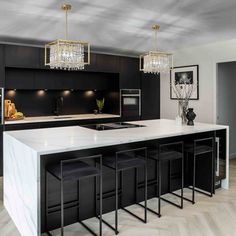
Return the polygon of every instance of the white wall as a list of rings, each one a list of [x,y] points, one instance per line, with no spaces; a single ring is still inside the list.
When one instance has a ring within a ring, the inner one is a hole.
[[[232,61],[236,61],[236,39],[228,41],[220,42],[178,50],[174,52],[174,66],[181,66],[199,64],[199,101],[190,101],[190,107],[193,107],[195,112],[197,115],[196,121],[211,123],[212,122],[216,123],[216,101],[217,97],[216,92],[216,63],[219,62]],[[161,118],[165,118],[174,119],[177,113],[177,101],[173,100],[170,100],[170,80],[169,75],[161,75]]]

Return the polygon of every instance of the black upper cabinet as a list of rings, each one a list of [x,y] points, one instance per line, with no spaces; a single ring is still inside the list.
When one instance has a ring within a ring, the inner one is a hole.
[[[119,72],[119,58],[118,56],[110,55],[100,54],[96,54],[96,67],[97,71],[102,72],[111,72],[115,73]]]
[[[97,61],[97,55],[95,53],[91,53],[90,56],[90,63],[89,65],[85,65],[84,71],[91,71],[96,72],[97,70],[96,59]],[[85,54],[85,61],[87,61],[87,54]]]
[[[135,58],[125,57],[120,57],[120,88],[123,89],[140,89],[140,80],[139,63],[139,59]]]
[[[5,83],[5,88],[8,89],[30,89],[35,88],[34,77],[34,70],[32,69],[27,69],[21,68],[23,69],[11,68],[7,68],[5,72],[5,78],[6,76]]]
[[[160,117],[160,79],[159,75],[150,74],[146,74],[142,73],[141,80],[142,101],[141,108],[142,106],[142,115],[141,119],[159,119]]]
[[[39,48],[33,47],[20,46],[10,45],[6,45],[5,48],[5,66],[16,67],[35,68],[39,68]]]
[[[4,77],[5,79],[5,75],[4,60],[4,46],[2,45],[0,45],[0,87],[4,87],[5,85],[5,81]]]

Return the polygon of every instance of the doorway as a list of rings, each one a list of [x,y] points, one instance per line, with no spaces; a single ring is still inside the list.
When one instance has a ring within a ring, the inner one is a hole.
[[[233,62],[228,62],[218,63],[217,66],[217,124],[227,125],[230,127],[229,130],[229,154],[230,158],[236,157],[236,61],[231,61]]]

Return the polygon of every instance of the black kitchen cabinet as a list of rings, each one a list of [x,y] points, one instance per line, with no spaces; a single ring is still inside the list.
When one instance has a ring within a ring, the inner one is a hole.
[[[0,125],[0,176],[4,175],[3,174],[3,132],[4,126]]]
[[[34,83],[34,71],[33,69],[29,69],[21,68],[23,69],[15,68],[6,68],[5,73],[5,88],[8,89],[30,89],[34,88],[35,84]]]
[[[141,102],[142,115],[141,118],[142,120],[151,119],[159,119],[160,117],[160,77],[159,75],[142,73],[141,80],[142,104]]]
[[[0,87],[4,87],[5,85],[5,75],[4,60],[4,46],[2,45],[0,45]]]
[[[116,73],[119,72],[119,58],[118,56],[102,54],[96,54],[96,67],[97,71],[102,72],[112,72]]]
[[[135,58],[125,57],[120,57],[120,88],[123,89],[140,89],[140,80],[139,63],[139,59]]]
[[[15,67],[34,68],[39,68],[39,48],[35,47],[22,46],[10,45],[6,45],[5,48],[5,65],[11,67]]]

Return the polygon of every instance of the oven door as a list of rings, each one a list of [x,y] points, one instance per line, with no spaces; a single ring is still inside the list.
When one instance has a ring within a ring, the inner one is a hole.
[[[140,98],[139,96],[122,96],[121,100],[121,109],[122,117],[125,118],[137,119],[141,116],[140,111],[141,113]]]

